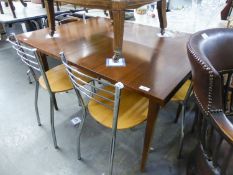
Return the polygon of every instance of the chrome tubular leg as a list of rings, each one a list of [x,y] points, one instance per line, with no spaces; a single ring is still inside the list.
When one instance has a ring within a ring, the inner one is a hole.
[[[78,100],[78,105],[81,106],[82,106],[82,103],[79,97]]]
[[[96,93],[96,89],[94,88],[95,86],[95,81],[92,81],[92,83],[94,87],[92,88],[92,92]]]
[[[109,171],[109,175],[112,175],[113,171],[113,167],[114,153],[115,149],[116,135],[116,128],[113,128],[113,132],[111,145],[110,156],[110,162]]]
[[[179,149],[178,158],[181,158],[181,154],[183,147],[184,133],[184,126],[185,112],[185,106],[183,103],[182,108],[182,112],[181,116],[182,114],[181,119],[181,133],[180,142]]]
[[[58,111],[58,107],[55,95],[53,92],[52,96],[54,104],[54,107],[56,111]]]
[[[28,70],[27,71],[27,75],[29,84],[32,84],[32,81],[30,77],[30,71],[31,73],[30,69]]]
[[[54,106],[53,99],[54,98],[50,97],[50,119],[51,129],[52,135],[54,146],[57,150],[58,147],[56,137],[55,129],[54,124]]]
[[[87,112],[86,107],[84,107],[83,115],[82,120],[78,128],[77,141],[77,152],[78,160],[81,160],[81,156],[80,145],[80,139],[83,126],[83,124],[84,124]]]
[[[182,107],[182,103],[179,102],[177,111],[175,121],[174,119],[174,123],[178,123],[177,122],[179,118]]]
[[[195,105],[195,114],[194,119],[191,130],[191,133],[193,133],[195,129],[195,127],[198,121],[199,110],[197,105]]]
[[[38,97],[39,87],[39,83],[40,82],[36,81],[35,94],[35,109],[37,120],[38,126],[41,126],[40,117],[39,118],[38,104]]]

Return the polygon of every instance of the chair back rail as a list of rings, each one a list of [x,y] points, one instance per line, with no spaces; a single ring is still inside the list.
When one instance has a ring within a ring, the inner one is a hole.
[[[67,60],[63,52],[60,53],[60,54],[62,61],[66,68],[68,74],[72,82],[75,89],[80,93],[84,95],[88,98],[93,100],[98,103],[114,111],[114,115],[113,117],[114,121],[117,118],[119,105],[120,93],[121,89],[123,88],[123,84],[119,83],[113,84],[103,80],[92,77],[79,71],[79,70],[68,64]],[[112,91],[104,89],[105,86],[109,86],[115,89]],[[109,94],[107,95],[109,96],[101,95],[98,92],[102,91],[104,95],[105,94]],[[106,103],[101,102],[101,101],[97,99],[99,98],[103,99]],[[93,84],[89,83],[91,81],[98,82]],[[95,85],[97,84],[101,84],[103,86],[102,87]],[[87,82],[85,79],[91,80]],[[115,125],[115,123],[113,120],[113,125]],[[88,104],[84,104],[85,107]],[[90,90],[93,89],[95,90]]]
[[[104,81],[100,79],[94,78],[88,75],[81,72],[77,69],[69,65],[64,53],[62,51],[60,54],[62,61],[66,68],[68,75],[70,78],[73,84],[76,93],[79,99],[81,99],[81,103],[83,107],[84,111],[80,128],[82,128],[86,115],[87,111],[87,103],[83,102],[85,101],[81,95],[82,94],[90,99],[94,100],[94,101],[103,106],[112,110],[113,110],[112,123],[112,135],[111,146],[109,164],[109,175],[113,174],[113,168],[114,152],[115,148],[116,136],[118,120],[119,107],[121,90],[124,86],[123,84],[119,82],[115,84],[112,84],[108,82]],[[97,83],[93,83],[93,85],[84,80],[88,78],[90,83],[90,81],[95,82],[99,82]],[[78,146],[78,157],[80,160],[80,150],[80,146]],[[109,87],[113,88],[113,92],[105,88],[106,86]],[[79,133],[78,140],[78,145],[80,145],[80,135]],[[95,85],[99,83],[103,86],[102,87]],[[102,102],[97,98],[105,100]],[[93,89],[93,91],[92,91],[88,89]],[[106,97],[105,95],[101,94],[106,94]]]
[[[42,61],[40,56],[37,52],[37,49],[35,48],[31,48],[27,46],[21,44],[17,39],[15,35],[16,34],[12,34],[8,37],[7,41],[8,41],[12,44],[12,48],[16,50],[17,54],[21,59],[29,68],[35,81],[38,82],[38,78],[35,73],[34,70],[36,70],[43,78],[49,93],[51,97],[53,96],[49,83]]]

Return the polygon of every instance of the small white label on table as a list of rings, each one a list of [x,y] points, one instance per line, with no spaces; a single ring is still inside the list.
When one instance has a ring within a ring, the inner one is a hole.
[[[78,117],[74,117],[76,118],[71,119],[71,123],[75,126],[81,122],[81,119]]]
[[[106,66],[109,67],[125,67],[126,66],[125,59],[124,58],[120,58],[117,62],[113,62],[115,61],[111,58],[107,58],[106,61]]]
[[[203,39],[207,39],[208,37],[209,36],[205,33],[204,33],[201,35]]]
[[[148,92],[148,91],[151,89],[145,86],[142,86],[142,85],[138,88],[140,89]]]

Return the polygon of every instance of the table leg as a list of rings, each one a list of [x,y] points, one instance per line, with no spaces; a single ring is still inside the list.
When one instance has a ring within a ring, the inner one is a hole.
[[[0,10],[1,14],[5,14],[4,13],[1,3],[1,0],[0,1]]]
[[[12,12],[14,18],[16,18],[15,9],[14,5],[13,4],[12,0],[8,0],[9,5]]]
[[[55,31],[55,23],[54,8],[54,0],[45,0],[44,3],[45,1],[45,5],[48,18],[48,23],[50,30],[50,35],[53,36]]]
[[[44,0],[41,0],[42,9],[43,8],[45,8],[45,4]]]
[[[27,3],[22,0],[20,0],[21,4],[25,7],[27,7]]]
[[[160,106],[154,101],[151,98],[149,101],[149,106],[147,120],[146,129],[145,131],[144,144],[142,156],[141,165],[141,171],[143,172],[145,169],[145,167],[149,151],[150,146],[153,136],[154,128],[158,114]]]
[[[165,28],[167,27],[167,23],[166,10],[166,0],[161,0],[157,2],[157,7],[158,15],[160,23],[161,32],[162,36],[165,32]]]
[[[47,71],[49,70],[49,68],[47,60],[47,56],[45,54],[41,53],[40,52],[40,57],[42,61],[43,67],[44,65],[44,70]]]
[[[113,20],[113,17],[112,10],[109,10],[110,19]]]
[[[113,23],[114,35],[114,52],[113,59],[116,61],[120,58],[122,57],[122,45],[123,41],[124,25],[124,20],[125,14],[123,10],[112,10]]]
[[[60,5],[61,5],[58,1],[54,2],[56,3],[57,11],[60,11]]]

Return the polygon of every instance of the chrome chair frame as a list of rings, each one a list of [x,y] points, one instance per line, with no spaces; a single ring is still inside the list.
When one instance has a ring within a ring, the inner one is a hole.
[[[121,89],[125,87],[124,86],[123,84],[119,82],[115,84],[115,85],[100,79],[94,78],[79,71],[73,67],[69,65],[65,56],[63,52],[61,52],[60,55],[62,61],[66,68],[68,74],[71,80],[78,98],[80,101],[83,109],[83,113],[81,122],[78,130],[77,147],[78,158],[80,161],[81,157],[80,146],[80,138],[82,129],[84,124],[88,109],[87,104],[89,103],[85,103],[83,98],[81,94],[83,94],[87,97],[104,106],[109,109],[113,110],[112,132],[112,137],[110,150],[109,169],[108,171],[109,175],[112,175],[113,171],[113,165],[115,146],[116,139],[117,125],[119,108]],[[114,93],[105,89],[100,88],[102,87],[98,87],[94,84],[91,84],[87,82],[80,78],[81,77],[82,77],[90,79],[94,82],[98,82],[102,85],[114,87],[115,89]],[[111,99],[98,94],[97,91],[102,91],[111,95],[115,99],[113,100]],[[107,104],[105,104],[94,98],[95,96],[99,98],[103,99],[113,104],[113,106],[111,106]],[[90,90],[83,86],[83,84],[90,87],[91,90]],[[79,74],[79,77],[75,76]],[[92,95],[88,95],[89,92]]]
[[[189,98],[191,95],[193,88],[192,81],[191,84],[190,84],[187,92],[183,101],[178,104],[181,105],[181,127],[180,140],[179,147],[178,158],[181,158],[181,153],[183,148],[184,134],[184,126],[185,116],[187,105]],[[177,119],[178,121],[178,116]]]
[[[21,44],[17,39],[15,36],[15,34],[11,34],[7,40],[11,43],[13,48],[17,51],[17,54],[21,59],[28,67],[32,76],[36,83],[35,92],[35,100],[34,105],[35,103],[35,109],[38,125],[41,126],[40,118],[39,116],[38,103],[39,83],[38,77],[36,75],[34,71],[35,71],[39,72],[42,76],[46,85],[50,98],[50,120],[51,130],[54,146],[56,148],[58,148],[57,143],[55,130],[54,123],[54,109],[55,105],[54,98],[54,93],[52,93],[45,71],[40,55],[37,53],[37,49],[33,48],[29,48],[25,46],[21,45]]]

